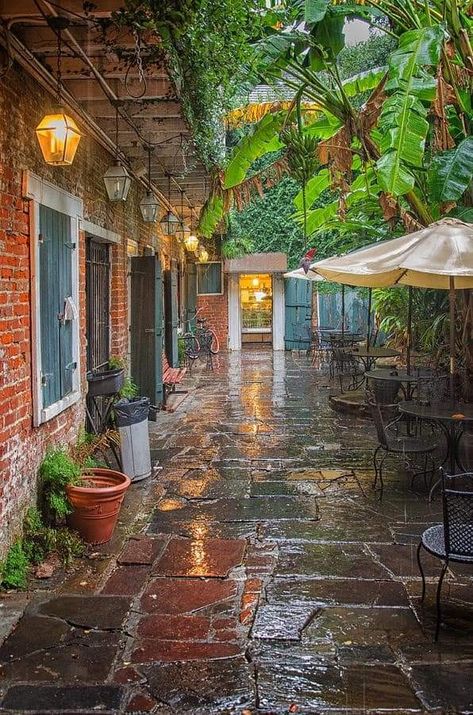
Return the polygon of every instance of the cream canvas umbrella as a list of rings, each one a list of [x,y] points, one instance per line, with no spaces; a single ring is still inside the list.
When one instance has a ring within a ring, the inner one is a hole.
[[[454,324],[455,298],[455,290],[473,288],[473,225],[453,218],[446,218],[414,233],[398,238],[377,243],[342,256],[323,260],[312,264],[310,268],[329,280],[355,286],[378,287],[385,287],[402,284],[414,287],[441,289],[448,289],[450,301],[450,371],[452,388],[455,365]]]

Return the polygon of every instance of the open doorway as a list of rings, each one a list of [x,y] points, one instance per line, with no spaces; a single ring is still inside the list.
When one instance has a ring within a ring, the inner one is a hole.
[[[242,274],[239,279],[240,287],[242,337],[242,345],[272,344],[273,302],[273,293],[272,276],[268,274]]]

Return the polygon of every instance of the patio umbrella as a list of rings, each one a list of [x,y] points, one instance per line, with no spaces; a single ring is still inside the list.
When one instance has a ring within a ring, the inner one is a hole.
[[[312,264],[310,268],[329,280],[351,285],[372,287],[385,287],[401,284],[415,287],[441,289],[449,290],[450,310],[450,364],[451,388],[453,393],[453,378],[455,370],[454,318],[455,304],[455,290],[473,288],[473,225],[453,218],[446,218],[416,232],[392,240],[376,243],[343,256],[323,260]],[[409,351],[411,340],[409,336],[408,343]]]

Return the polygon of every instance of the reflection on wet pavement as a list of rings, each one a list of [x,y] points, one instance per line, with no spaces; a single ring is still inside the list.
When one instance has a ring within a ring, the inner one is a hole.
[[[370,422],[333,412],[328,405],[328,379],[296,355],[251,351],[220,357],[213,373],[202,374],[194,394],[175,414],[163,415],[152,428],[152,447],[162,469],[158,472],[159,494],[144,530],[130,539],[97,595],[33,604],[0,650],[3,691],[9,708],[28,711],[28,702],[64,702],[64,683],[85,683],[82,701],[73,689],[70,702],[80,701],[85,711],[94,712],[101,696],[107,712],[194,713],[198,715],[276,713],[448,713],[473,711],[473,582],[466,567],[454,567],[445,588],[445,620],[438,645],[433,643],[435,585],[440,563],[425,555],[428,582],[426,606],[419,605],[420,584],[414,555],[418,537],[426,527],[442,519],[439,500],[429,503],[425,493],[409,491],[409,478],[394,460],[386,468],[384,497],[381,503],[373,493],[371,463],[375,432]],[[19,680],[34,682],[37,692],[14,687]],[[106,680],[109,690],[96,690]]]

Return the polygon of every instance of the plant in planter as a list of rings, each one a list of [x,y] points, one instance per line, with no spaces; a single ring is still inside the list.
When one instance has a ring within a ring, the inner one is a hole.
[[[100,434],[97,438],[86,435],[80,438],[77,444],[69,451],[63,448],[57,448],[48,452],[40,468],[44,504],[46,512],[54,524],[66,519],[69,526],[78,532],[86,543],[97,544],[107,542],[112,536],[125,493],[131,483],[129,477],[118,471],[98,466],[93,456],[99,449],[103,449],[104,436]]]
[[[124,369],[124,376],[122,385],[118,392],[119,397],[122,398],[132,399],[138,395],[138,387],[133,381],[130,375],[126,374],[127,362],[119,356],[112,356],[109,360],[109,369]]]

